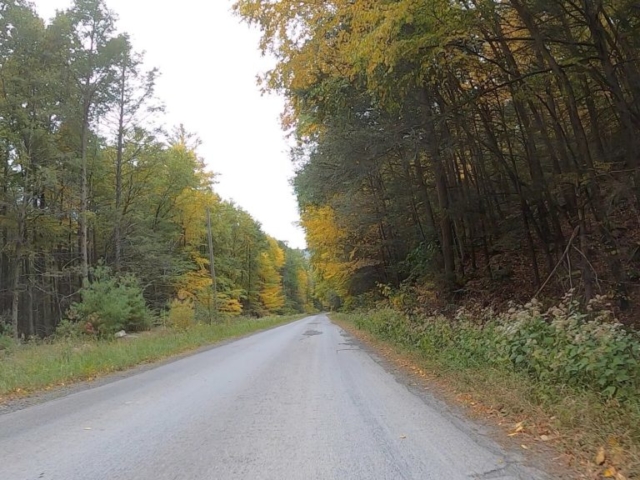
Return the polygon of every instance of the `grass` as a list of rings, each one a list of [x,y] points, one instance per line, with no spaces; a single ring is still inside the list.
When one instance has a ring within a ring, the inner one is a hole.
[[[201,324],[185,330],[167,329],[159,329],[121,340],[101,341],[84,338],[54,341],[49,343],[19,345],[0,351],[0,400],[7,397],[19,396],[87,380],[113,372],[125,370],[140,364],[153,362],[225,340],[230,339],[294,321],[304,317],[302,315],[264,317],[260,319],[248,319],[240,318],[224,324],[205,325]]]
[[[368,322],[362,322],[362,314],[332,314],[332,319],[361,338],[372,342],[386,351],[387,355],[400,366],[417,372],[448,399],[469,408],[470,412],[492,419],[520,442],[527,445],[542,443],[555,447],[569,464],[591,478],[615,478],[620,480],[640,477],[640,396],[622,401],[605,399],[596,393],[570,387],[539,382],[522,373],[495,365],[485,365],[459,361],[460,353],[451,351],[447,348],[426,351],[367,328]],[[605,452],[605,460],[600,466],[596,460],[600,449]]]

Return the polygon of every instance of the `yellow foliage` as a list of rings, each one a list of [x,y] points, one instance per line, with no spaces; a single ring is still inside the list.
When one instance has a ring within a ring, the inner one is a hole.
[[[322,294],[331,290],[344,298],[347,294],[347,282],[355,267],[354,261],[345,260],[344,252],[348,250],[346,233],[338,227],[335,214],[332,208],[328,206],[321,207],[309,207],[302,214],[302,225],[306,232],[307,244],[312,252],[311,263],[321,279],[317,293]]]
[[[243,309],[242,305],[238,299],[234,298],[224,295],[219,295],[218,300],[218,307],[220,312],[229,315],[234,316],[238,316],[242,313]]]
[[[308,273],[304,268],[300,268],[296,273],[299,292],[298,293],[303,305],[306,312],[310,312],[312,309],[311,300],[310,302],[311,296],[310,279]]]
[[[179,217],[179,222],[183,229],[184,241],[186,245],[194,245],[199,244],[206,235],[206,210],[213,200],[213,195],[209,192],[186,188],[179,196],[176,203],[177,214]]]
[[[204,259],[195,258],[196,263],[200,265],[200,269],[196,271],[189,271],[180,277],[177,284],[179,291],[179,296],[182,298],[188,298],[195,301],[203,291],[211,289],[212,282],[210,274],[205,266]],[[202,260],[201,264],[198,260]]]
[[[186,329],[192,326],[195,321],[195,313],[192,301],[175,299],[172,303],[169,312],[169,323],[173,328]]]
[[[261,286],[259,296],[262,303],[266,310],[270,313],[277,313],[285,306],[285,297],[280,269],[284,266],[285,260],[285,254],[282,248],[281,249],[276,240],[271,237],[267,237],[268,244],[268,248],[261,253],[259,260],[259,275],[261,282]]]

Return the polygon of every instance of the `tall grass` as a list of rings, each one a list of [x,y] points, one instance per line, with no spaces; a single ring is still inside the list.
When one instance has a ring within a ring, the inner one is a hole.
[[[235,319],[227,323],[210,325],[199,324],[187,329],[160,329],[124,339],[107,341],[87,338],[63,339],[41,344],[30,344],[15,346],[0,351],[0,397],[15,394],[23,394],[80,381],[92,379],[97,376],[124,370],[139,364],[148,363],[192,350],[224,340],[240,336],[300,319],[303,315],[266,317],[261,319]]]

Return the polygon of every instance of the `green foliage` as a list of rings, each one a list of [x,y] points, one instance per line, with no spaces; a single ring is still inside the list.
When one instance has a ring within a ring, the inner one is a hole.
[[[5,335],[0,335],[0,351],[6,351],[12,349],[15,344],[15,342],[12,337]]]
[[[82,301],[73,305],[68,313],[68,319],[90,323],[97,333],[103,337],[121,330],[134,331],[140,331],[150,328],[151,314],[147,308],[142,292],[136,277],[130,274],[115,276],[108,267],[101,266],[93,269],[92,282],[80,291]]]
[[[612,322],[607,310],[598,310],[592,302],[592,309],[583,314],[572,306],[568,309],[566,299],[564,303],[543,313],[535,303],[514,308],[509,314],[497,315],[489,310],[474,313],[462,310],[453,318],[416,316],[411,318],[391,309],[349,314],[344,313],[334,314],[336,319],[351,322],[396,346],[431,377],[437,377],[436,386],[446,385],[473,405],[474,401],[487,410],[499,411],[500,423],[525,421],[532,440],[541,429],[557,434],[556,446],[590,462],[606,441],[615,456],[614,465],[624,469],[625,478],[636,478],[640,473],[640,405],[637,357],[633,352],[640,344],[638,334],[629,334]],[[635,383],[622,378],[615,392],[607,391],[606,385],[613,380],[602,366],[607,363],[617,363],[616,373],[636,378]],[[529,368],[534,355],[525,346],[539,340],[541,330],[546,338],[551,334],[554,347],[544,346],[535,354],[540,369]],[[540,371],[554,372],[554,354],[550,348],[560,349],[558,354],[568,359],[567,371],[539,376]],[[583,335],[577,342],[585,348],[577,355],[570,345],[576,341],[564,342],[574,334]],[[588,372],[574,367],[581,362],[592,365]],[[509,357],[518,351],[524,357],[517,363]],[[624,361],[615,360],[621,350],[627,353]],[[556,328],[548,328],[554,321],[558,324]],[[597,382],[596,376],[604,380],[602,385]],[[522,324],[513,328],[514,321]],[[504,332],[511,325],[511,332]]]
[[[55,335],[56,338],[65,339],[77,339],[83,336],[91,334],[91,330],[87,330],[87,324],[85,323],[74,321],[67,319],[63,319],[56,328]]]
[[[150,311],[165,311],[175,296],[193,301],[199,312],[209,310],[203,321],[211,321],[212,303],[206,213],[211,210],[219,312],[231,316],[264,314],[283,311],[302,311],[311,301],[300,271],[309,269],[303,254],[284,269],[279,262],[265,269],[264,255],[271,247],[259,223],[240,207],[222,199],[213,191],[214,176],[198,153],[199,139],[183,127],[165,128],[155,89],[157,70],[144,71],[144,55],[136,52],[129,36],[119,30],[116,17],[104,0],[75,0],[48,21],[40,18],[32,4],[19,0],[0,3],[0,223],[3,233],[0,245],[0,314],[8,317],[0,326],[16,318],[16,332],[27,337],[52,335],[66,310],[77,325],[63,324],[56,334],[70,338],[83,329],[105,335],[119,329],[137,330],[146,328],[150,318],[141,300],[136,279],[144,286],[144,299]],[[90,284],[83,289],[82,275],[98,262],[130,275],[105,276],[97,269]],[[186,317],[177,322],[180,326],[190,323]],[[281,277],[286,274],[286,292]],[[69,304],[79,302],[69,311]],[[263,306],[266,297],[270,308]],[[19,298],[13,303],[14,291]]]
[[[469,284],[508,297],[532,297],[548,276],[547,289],[559,292],[577,285],[588,301],[603,284],[616,291],[624,307],[637,287],[640,257],[635,239],[638,226],[629,213],[640,208],[640,122],[630,120],[638,117],[638,83],[637,52],[640,47],[637,13],[632,1],[496,0],[451,1],[443,0],[346,1],[319,2],[235,0],[235,12],[261,30],[260,48],[276,57],[275,67],[264,75],[264,87],[282,93],[287,101],[283,122],[298,142],[293,154],[298,166],[294,182],[321,299],[327,304],[326,292],[332,289],[344,303],[382,283],[398,287],[405,281],[433,280],[444,297],[459,296]]]
[[[11,319],[7,317],[9,316],[1,315],[0,313],[0,336],[12,337],[13,333],[11,323]]]
[[[581,313],[575,300],[569,294],[559,306],[553,308],[543,314],[539,309],[539,304],[532,302],[501,317],[496,328],[496,347],[500,360],[510,362],[515,370],[524,372],[543,383],[563,385],[599,392],[608,397],[628,398],[637,395],[640,385],[640,337],[637,333],[627,331],[618,323],[612,320],[606,310],[599,310],[598,315]],[[592,309],[602,298],[597,296],[590,305]]]
[[[534,301],[522,307],[513,307],[508,314],[496,316],[486,311],[487,318],[479,322],[462,309],[453,320],[442,317],[408,317],[396,310],[386,309],[354,314],[355,325],[379,337],[421,351],[426,355],[440,357],[449,364],[464,368],[496,367],[526,375],[540,384],[553,388],[569,387],[598,394],[605,398],[629,399],[635,397],[640,390],[640,335],[626,331],[620,324],[613,321],[608,311],[599,308],[600,296],[590,304],[591,311],[586,314],[579,312],[578,303],[568,295],[561,304],[542,313],[538,303]]]

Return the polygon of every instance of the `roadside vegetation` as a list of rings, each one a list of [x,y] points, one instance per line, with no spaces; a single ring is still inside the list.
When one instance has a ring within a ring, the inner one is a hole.
[[[78,301],[72,304],[52,335],[45,337],[31,336],[16,343],[6,325],[4,332],[0,329],[0,398],[18,396],[94,378],[102,375],[158,360],[224,340],[289,322],[304,317],[304,312],[281,315],[244,317],[227,311],[216,310],[211,300],[210,284],[195,296],[183,291],[164,309],[157,311],[152,310],[145,299],[143,289],[135,274],[118,274],[106,266],[100,265],[91,271],[91,280],[78,293]],[[283,286],[276,281],[273,285],[274,291]]]
[[[400,348],[413,357],[429,376],[436,376],[470,402],[483,405],[486,409],[511,422],[513,435],[527,436],[523,443],[542,441],[554,444],[582,464],[580,468],[594,471],[608,478],[638,478],[640,474],[640,335],[626,329],[614,319],[604,298],[599,297],[590,302],[587,313],[582,313],[579,303],[568,294],[560,304],[549,309],[534,301],[522,306],[512,306],[507,313],[497,314],[490,309],[473,313],[461,308],[452,319],[441,316],[411,315],[389,308],[356,313],[337,313],[332,316],[340,322],[346,322]]]
[[[140,364],[150,363],[222,341],[287,323],[302,318],[302,314],[283,316],[271,316],[260,318],[228,317],[213,323],[186,324],[183,318],[179,326],[171,325],[171,317],[164,319],[168,324],[139,334],[133,334],[117,339],[112,336],[105,338],[83,332],[69,324],[64,325],[55,337],[21,344],[17,344],[6,337],[0,337],[0,400],[29,394],[99,377],[113,372],[125,370]]]

